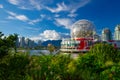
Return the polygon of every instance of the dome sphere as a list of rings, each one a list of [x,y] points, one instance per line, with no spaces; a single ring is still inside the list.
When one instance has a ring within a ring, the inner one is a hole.
[[[93,23],[87,20],[80,20],[76,22],[72,25],[71,33],[71,37],[74,38],[80,38],[93,37],[93,35],[95,32],[95,27]]]

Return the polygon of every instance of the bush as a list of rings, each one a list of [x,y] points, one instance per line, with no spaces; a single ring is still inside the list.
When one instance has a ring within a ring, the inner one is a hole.
[[[119,66],[115,66],[116,63],[117,65],[120,60],[119,57],[120,53],[112,46],[108,44],[103,44],[99,43],[101,44],[97,44],[93,46],[92,47],[90,51],[82,56],[79,56],[79,58],[77,60],[76,72],[79,74],[81,73],[80,77],[81,76],[84,80],[109,80],[109,76],[107,75],[110,74],[111,76],[111,71],[109,70],[113,69],[113,67],[115,68],[114,73],[120,73],[119,68],[120,68]],[[120,77],[113,77],[110,80],[115,80]],[[118,76],[117,74],[113,75],[113,73],[112,76]],[[116,72],[117,71],[119,72]]]
[[[82,56],[79,56],[78,60],[77,61],[77,67],[76,65],[77,71],[76,71],[79,75],[80,76],[81,76],[83,80],[98,80],[99,74],[100,74],[99,70],[101,66],[101,63],[97,63],[96,58],[94,55],[90,54],[86,54]]]
[[[10,35],[7,37],[2,37],[5,35],[1,33],[3,32],[0,32],[0,58],[2,58],[7,55],[8,55],[8,52],[10,48],[14,48],[16,52],[16,46],[17,34],[11,35]]]
[[[13,56],[6,56],[6,58],[2,59],[1,58],[0,67],[0,80],[26,80],[27,79],[28,71],[27,73],[27,68],[29,64],[29,60],[27,56],[21,55],[17,55]]]
[[[101,80],[119,80],[120,78],[120,74],[119,76],[120,72],[120,65],[116,64],[111,66],[110,66],[103,71],[101,72],[100,76]]]
[[[70,61],[71,60],[69,56],[57,55],[43,55],[38,57],[36,56],[32,56],[31,59],[31,64],[29,70],[29,72],[30,70],[29,75],[31,75],[32,79],[35,80],[47,80],[45,79],[53,80],[57,80],[55,79],[60,80],[66,80],[68,77],[67,72],[67,68],[68,64]]]
[[[27,55],[23,54],[19,54],[10,55],[10,54],[1,59],[0,60],[0,80],[116,80],[120,79],[120,75],[119,77],[120,71],[120,61],[119,57],[120,53],[113,47],[107,44],[96,44],[89,52],[79,56],[79,57],[75,59],[71,58],[71,55],[66,55],[58,54],[60,55],[55,55],[49,54],[51,55],[32,56]]]
[[[91,49],[89,53],[90,54],[91,54],[95,55],[97,59],[101,62],[105,63],[107,60],[111,60],[115,62],[118,62],[118,58],[119,54],[117,49],[113,47],[113,46],[106,43],[98,43],[100,44],[95,44]]]

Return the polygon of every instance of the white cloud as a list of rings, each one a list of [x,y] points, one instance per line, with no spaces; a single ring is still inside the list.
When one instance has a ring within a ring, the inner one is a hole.
[[[77,1],[71,2],[70,6],[69,7],[70,12],[73,13],[77,11],[77,9],[81,8],[82,7],[83,7],[88,4],[91,0],[79,0]],[[72,5],[72,3],[73,3],[73,4]]]
[[[64,2],[60,3],[62,4],[58,3],[57,6],[57,8],[53,8],[47,7],[45,8],[52,12],[55,13],[62,11],[64,11],[68,10],[68,9]]]
[[[38,1],[38,0],[30,0],[30,4],[35,8],[38,10],[42,9],[41,8],[41,6]]]
[[[47,16],[43,14],[40,15],[41,18],[45,18]]]
[[[6,12],[12,16],[16,16],[17,14],[13,12],[9,11]]]
[[[20,0],[8,0],[8,2],[14,5],[18,5]]]
[[[72,29],[71,28],[72,25],[74,20],[73,19],[65,18],[56,18],[55,21],[56,21],[55,24],[58,25],[63,26],[68,29]]]
[[[68,0],[69,4],[65,4],[64,2],[60,3],[58,3],[56,8],[45,7],[47,8],[45,9],[47,9],[53,13],[57,13],[63,11],[67,11],[71,13],[74,13],[75,12],[80,8],[84,6],[90,2],[90,0],[69,0],[71,1]]]
[[[8,16],[8,19],[16,19],[22,21],[28,21],[29,20],[27,16],[23,15],[19,15],[13,12],[9,11],[7,11],[10,16]]]
[[[78,14],[71,13],[67,15],[70,17],[76,17],[77,15]]]
[[[24,15],[17,15],[16,17],[15,15],[16,19],[23,21],[28,21],[29,19]]]
[[[16,18],[12,16],[8,16],[8,19],[14,19]]]
[[[29,23],[27,24],[32,24],[32,25],[41,21],[41,19],[37,18],[39,19],[35,19],[33,20],[29,19],[26,15],[18,14],[15,13],[10,11],[7,11],[8,15],[9,13],[8,19],[12,19],[19,20],[25,22]]]
[[[40,19],[43,20],[44,19],[49,20],[53,20],[53,17],[50,15],[40,14]]]
[[[46,0],[8,0],[9,3],[17,6],[18,8],[26,10],[39,10],[43,9],[46,4],[48,4],[52,3],[53,0],[48,0],[50,1]]]
[[[4,5],[0,4],[0,8],[3,8],[3,6]]]
[[[60,16],[61,15],[55,14],[55,16],[56,18]]]
[[[39,35],[42,36],[47,40],[47,39],[50,40],[56,40],[60,39],[60,35],[54,30],[46,30],[41,34]]]
[[[30,8],[23,6],[19,6],[18,8],[25,10],[32,10],[32,8]]]
[[[52,3],[55,1],[53,0],[8,0],[8,2],[12,4],[17,6],[18,8],[22,9],[33,10],[37,10],[46,9],[52,12],[53,13],[57,13],[62,11],[66,11],[72,13],[76,12],[78,9],[84,6],[90,2],[92,0],[66,0],[64,3],[63,1],[58,3]],[[56,4],[56,7],[50,7],[50,5],[55,5]],[[49,8],[48,6],[49,4]]]
[[[43,19],[38,19],[40,18],[33,20],[31,20],[27,23],[34,25],[34,24],[39,22]]]
[[[42,41],[51,40],[57,40],[61,39],[61,37],[59,33],[54,30],[45,30],[44,32],[37,36],[31,38],[31,39],[36,41],[39,40],[44,40]]]
[[[59,32],[59,33],[61,36],[61,38],[70,38],[70,33],[63,33]]]

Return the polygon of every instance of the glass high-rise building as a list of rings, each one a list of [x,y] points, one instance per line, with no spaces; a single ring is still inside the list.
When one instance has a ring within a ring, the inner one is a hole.
[[[120,24],[115,27],[114,39],[116,40],[120,40]]]
[[[25,47],[25,37],[21,37],[20,40],[20,47]]]
[[[104,41],[112,40],[112,35],[110,29],[106,28],[102,30],[102,39],[101,37],[102,41]]]

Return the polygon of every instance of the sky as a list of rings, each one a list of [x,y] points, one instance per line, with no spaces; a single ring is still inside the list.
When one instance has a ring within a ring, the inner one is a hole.
[[[109,28],[112,32],[114,35],[114,29],[117,24],[120,24],[120,4],[119,6],[120,0],[0,0],[0,31],[2,32],[6,35],[17,33],[19,36],[23,36],[27,38],[29,38],[33,40],[58,40],[64,38],[70,37],[70,30],[72,25],[77,21],[82,19],[86,19],[91,21],[95,26],[96,30],[96,33],[100,35],[103,28]]]

